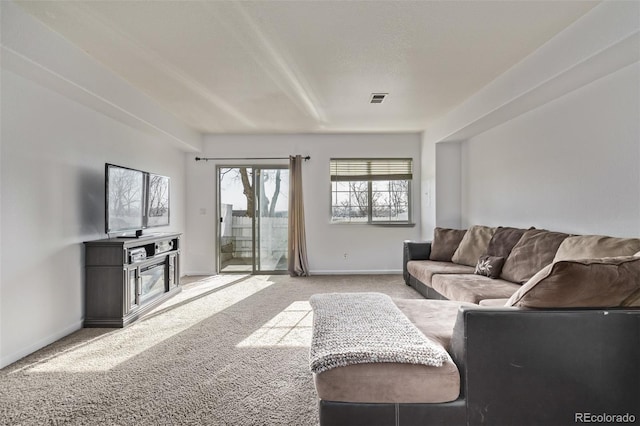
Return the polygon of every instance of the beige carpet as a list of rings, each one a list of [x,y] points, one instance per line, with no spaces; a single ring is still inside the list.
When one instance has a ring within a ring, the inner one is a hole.
[[[291,278],[287,276],[254,276],[242,281],[214,289],[209,293],[160,311],[124,329],[83,329],[0,371],[0,425],[316,425],[318,421],[316,396],[308,366],[308,349],[311,333],[311,314],[307,300],[313,293],[379,291],[397,298],[421,298],[416,291],[404,285],[400,275],[388,276],[322,276],[303,278]]]

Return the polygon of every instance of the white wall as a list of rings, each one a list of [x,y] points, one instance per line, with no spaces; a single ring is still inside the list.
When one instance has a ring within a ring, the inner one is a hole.
[[[104,238],[104,163],[108,162],[171,176],[171,227],[156,228],[160,231],[184,231],[185,169],[182,152],[171,146],[158,144],[154,138],[122,124],[3,69],[2,74],[1,184],[2,202],[1,225],[2,233],[1,306],[0,367],[5,365],[79,328],[84,315],[83,241]]]
[[[532,226],[575,233],[594,233],[622,236],[640,236],[640,66],[636,63],[467,141],[463,147],[463,168],[466,172],[463,188],[464,199],[463,222],[467,225],[478,223],[493,225]]]
[[[450,142],[436,144],[436,226],[448,228],[461,228],[462,224],[461,211],[462,196],[461,191],[462,186],[461,153],[461,143]]]
[[[384,273],[401,271],[402,240],[420,238],[419,225],[411,228],[337,224],[330,224],[330,198],[329,159],[333,157],[410,157],[414,159],[413,199],[419,201],[420,187],[420,139],[418,134],[337,134],[333,135],[259,135],[209,136],[205,138],[203,157],[285,157],[291,154],[311,155],[311,159],[303,165],[303,182],[307,243],[309,262],[312,273]],[[193,160],[196,155],[186,155],[192,159],[187,164],[187,183],[188,187],[187,206],[187,232],[190,237],[185,272],[190,273],[212,273],[215,267],[216,240],[216,194],[215,181],[216,165],[224,162],[197,162]],[[420,203],[415,200],[412,213],[415,222],[420,219]],[[240,164],[237,160],[226,164]],[[348,255],[345,261],[344,252]],[[272,164],[279,162],[267,161]]]
[[[420,166],[421,174],[420,201],[421,213],[420,218],[421,236],[421,240],[431,240],[433,237],[433,231],[436,225],[436,143],[427,137],[424,133],[421,136],[421,147],[420,151],[421,159]]]
[[[143,94],[128,91],[125,97],[130,101],[137,100],[135,110],[146,118],[139,119],[121,106],[100,101],[100,93],[118,92],[127,86],[124,81],[109,77],[109,72],[65,44],[64,40],[45,29],[8,2],[2,2],[2,48],[0,136],[0,191],[2,195],[0,214],[0,367],[7,365],[81,327],[84,312],[83,241],[107,237],[104,233],[104,163],[109,162],[171,176],[171,227],[156,228],[160,231],[185,231],[185,160],[178,139],[147,121],[153,117],[165,117],[165,112],[156,109]],[[82,78],[94,82],[93,92],[51,71],[45,58],[30,57],[31,49],[39,50],[45,42],[47,57],[62,64],[68,59],[85,73]],[[171,122],[171,132],[193,136],[189,130]],[[17,51],[23,44],[26,50]]]
[[[598,233],[629,236],[639,234],[640,220],[639,153],[640,147],[639,118],[640,2],[603,2],[439,120],[429,126],[422,134],[422,176],[435,176],[436,206],[428,206],[433,195],[428,190],[423,193],[422,231],[427,239],[433,226],[457,223],[458,217],[463,227],[479,223],[493,225],[536,226],[576,233]],[[451,143],[461,146],[460,164],[456,164],[455,149],[442,148]],[[460,178],[454,171],[460,168]]]

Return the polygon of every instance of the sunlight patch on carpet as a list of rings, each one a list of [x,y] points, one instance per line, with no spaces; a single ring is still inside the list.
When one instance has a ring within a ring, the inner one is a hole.
[[[310,347],[312,332],[312,321],[313,315],[311,307],[308,301],[297,301],[294,302],[252,334],[237,345],[239,347]]]
[[[238,283],[155,316],[135,323],[125,328],[117,330],[91,341],[83,343],[53,356],[30,365],[20,370],[29,374],[49,372],[89,372],[108,371],[197,324],[270,286],[275,283],[267,276],[256,276],[251,279]]]

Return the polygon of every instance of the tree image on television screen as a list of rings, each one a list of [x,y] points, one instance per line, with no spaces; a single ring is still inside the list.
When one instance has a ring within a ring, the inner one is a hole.
[[[109,216],[110,220],[109,227],[113,230],[125,230],[142,228],[143,194],[143,173],[133,170],[118,168],[111,168],[109,174]]]
[[[162,176],[150,174],[149,179],[148,206],[148,226],[169,225],[169,178]]]

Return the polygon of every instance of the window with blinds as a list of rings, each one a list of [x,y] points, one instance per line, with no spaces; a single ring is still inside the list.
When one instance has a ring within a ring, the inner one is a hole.
[[[331,213],[333,222],[354,223],[408,223],[411,218],[410,189],[412,178],[412,159],[401,158],[391,159],[336,159],[330,159],[331,193]]]

